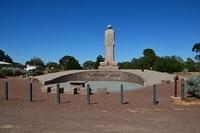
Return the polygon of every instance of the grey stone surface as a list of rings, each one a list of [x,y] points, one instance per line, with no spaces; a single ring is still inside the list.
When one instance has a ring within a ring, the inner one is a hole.
[[[139,69],[125,69],[127,70],[123,69],[125,70],[119,70],[119,71],[131,73],[139,76],[140,77],[144,80],[144,86],[149,86],[154,84],[158,84],[162,82],[162,80],[165,80],[174,81],[174,75],[172,74],[165,73],[149,70],[144,70],[144,72],[143,72]],[[80,75],[80,73],[84,72],[88,72],[88,70],[68,70],[70,71],[66,71],[54,73],[43,75],[35,77],[36,78],[43,84],[47,81],[53,80],[62,76],[69,75],[71,75],[77,73],[77,75],[75,76],[79,77]],[[89,72],[92,72],[97,71],[99,70],[89,70]],[[87,79],[82,80],[84,81]],[[131,79],[131,77],[128,78]]]
[[[102,70],[118,70],[119,68],[116,62],[115,61],[114,55],[115,39],[115,31],[113,30],[111,25],[108,25],[106,30],[105,33],[105,60],[104,62],[100,62],[100,64],[99,69]]]
[[[45,81],[44,84],[46,85],[59,83],[63,83],[69,81],[102,81],[119,81],[128,82],[137,83],[143,85],[144,85],[144,79],[139,76],[132,73],[120,71],[84,71],[82,72],[74,73],[61,76],[54,79]]]
[[[106,88],[97,88],[95,92],[95,94],[108,94],[108,89]]]

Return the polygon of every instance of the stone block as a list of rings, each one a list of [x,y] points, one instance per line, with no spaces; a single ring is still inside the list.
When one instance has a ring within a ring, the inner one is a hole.
[[[176,103],[181,102],[181,97],[177,97],[171,96],[171,102],[172,102]]]

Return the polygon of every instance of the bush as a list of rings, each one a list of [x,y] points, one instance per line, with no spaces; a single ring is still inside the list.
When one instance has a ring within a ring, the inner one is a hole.
[[[4,78],[5,76],[5,75],[1,70],[0,72],[0,78]]]
[[[41,67],[37,67],[37,68],[29,71],[29,74],[33,76],[43,75],[44,73],[44,69]]]
[[[26,71],[20,68],[12,68],[13,74],[14,76],[25,75],[26,73]]]
[[[175,72],[181,72],[184,68],[184,64],[181,58],[180,57],[172,56],[166,56],[164,57],[158,58],[155,62],[153,66],[153,70],[159,71],[162,72],[174,73]]]
[[[20,68],[8,67],[2,67],[4,68],[0,69],[0,75],[1,77],[8,76],[16,76],[23,75],[27,72],[26,71]]]
[[[1,70],[1,73],[5,76],[13,76],[13,71],[12,70],[5,67],[4,66]]]
[[[81,69],[81,67],[77,59],[76,60],[73,56],[69,56],[67,55],[63,57],[59,60],[59,61],[61,68],[65,70],[76,70]]]
[[[52,73],[59,72],[61,70],[59,69],[50,69],[52,70],[47,70],[48,73]]]
[[[199,98],[200,98],[200,76],[198,77],[193,77],[189,78],[187,82],[188,83],[187,90],[188,88],[188,93],[189,93],[193,96]]]
[[[59,72],[60,71],[60,67],[59,64],[58,64],[54,62],[48,62],[46,65],[46,71],[49,73]]]

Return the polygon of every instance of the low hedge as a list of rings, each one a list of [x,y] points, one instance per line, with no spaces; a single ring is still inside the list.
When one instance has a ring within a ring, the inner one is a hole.
[[[188,93],[189,93],[193,96],[199,98],[200,98],[200,76],[196,77],[192,77],[188,79],[187,83],[188,85],[187,84]]]
[[[20,68],[10,67],[4,67],[0,69],[0,77],[11,76],[17,76],[26,74],[26,71]]]

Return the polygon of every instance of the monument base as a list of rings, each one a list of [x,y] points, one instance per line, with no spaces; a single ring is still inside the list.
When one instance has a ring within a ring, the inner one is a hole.
[[[117,66],[101,66],[101,64],[98,68],[99,70],[106,71],[114,71],[119,70],[119,66],[115,65]]]

